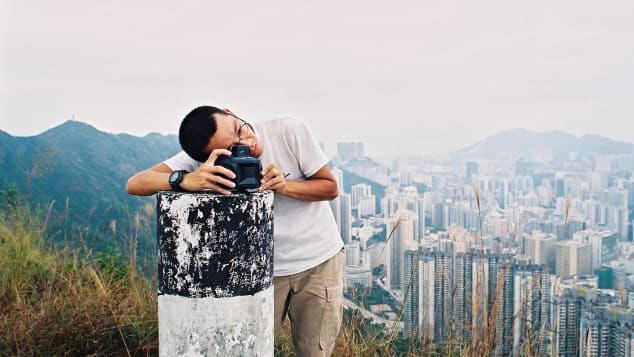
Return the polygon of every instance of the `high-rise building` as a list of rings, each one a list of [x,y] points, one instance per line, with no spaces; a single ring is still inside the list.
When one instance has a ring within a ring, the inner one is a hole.
[[[371,186],[361,183],[351,186],[351,191],[352,207],[358,207],[359,203],[363,198],[371,195],[372,194],[371,190]]]
[[[606,230],[597,231],[592,229],[585,229],[587,230],[578,231],[573,234],[573,240],[582,241],[582,242],[586,241],[590,243],[592,259],[591,269],[593,270],[600,268],[603,264],[611,261],[617,259],[618,253],[617,245],[619,240],[619,235],[617,232]]]
[[[432,175],[431,180],[431,190],[434,191],[438,191],[447,186],[447,178],[444,176],[436,175]]]
[[[619,305],[609,304],[585,309],[582,314],[580,321],[579,355],[593,357],[631,357],[633,351],[631,350],[633,338],[632,325],[633,315],[632,311]]]
[[[406,210],[402,210],[386,221],[386,249],[389,254],[389,262],[386,267],[387,281],[389,281],[388,287],[395,289],[403,289],[404,285],[403,264],[402,257],[405,250],[416,245],[415,238],[415,231],[417,224],[417,217],[413,212]]]
[[[628,289],[626,271],[624,263],[616,261],[612,261],[604,265],[604,266],[612,270],[611,278],[612,277],[611,285],[611,289],[614,289],[618,291],[622,289]]]
[[[590,248],[592,252],[592,270],[599,268],[603,262],[603,248],[604,244],[603,239],[605,238],[598,234],[590,234],[587,239],[590,243]],[[581,231],[582,232],[586,232],[589,230]],[[574,234],[573,237],[574,240]]]
[[[557,198],[558,197],[565,197],[566,195],[565,178],[562,176],[556,176],[555,179],[554,188],[555,188],[554,192]]]
[[[629,180],[624,183],[624,188],[627,190],[628,194],[628,206],[630,209],[634,209],[634,178],[630,178]]]
[[[362,197],[358,204],[357,209],[358,214],[359,218],[363,217],[372,216],[376,216],[376,197],[373,195]]]
[[[364,144],[361,142],[343,142],[341,143],[337,143],[337,154],[339,159],[344,162],[354,159],[364,158]]]
[[[471,306],[466,317],[471,316],[470,321],[465,321],[464,324],[472,329],[472,338],[476,341],[484,341],[489,332],[488,331],[489,313],[491,293],[490,266],[486,252],[484,256],[480,252],[474,253],[471,260],[471,278],[465,281],[469,288],[465,297],[469,301]]]
[[[439,252],[435,254],[434,297],[434,338],[438,341],[446,341],[449,335],[452,322],[451,316],[452,306],[452,301],[451,296],[453,285],[453,259],[452,255]]]
[[[466,339],[470,338],[472,329],[472,309],[473,305],[472,301],[473,285],[473,258],[472,254],[464,253],[457,253],[454,258],[454,270],[453,274],[454,282],[454,293],[453,316],[455,335]]]
[[[625,241],[629,239],[628,223],[629,210],[628,205],[629,201],[628,196],[628,191],[624,189],[611,188],[601,192],[601,202],[607,205],[607,212],[606,223],[611,230],[618,232],[621,240]]]
[[[419,197],[416,186],[407,186],[403,188],[402,192],[399,196],[399,200],[404,208],[409,210],[413,212],[417,212],[417,201]]]
[[[345,245],[345,256],[346,254],[345,265],[348,266],[360,266],[360,256],[361,258],[360,249],[360,245],[359,241],[353,241]]]
[[[436,255],[430,253],[421,255],[419,265],[419,299],[418,303],[419,309],[418,315],[419,323],[419,336],[425,340],[432,340],[436,339],[436,302]]]
[[[555,271],[555,264],[557,236],[553,233],[548,234],[538,231],[534,231],[532,235],[525,240],[526,246],[526,255],[530,256],[532,264],[544,264],[551,271]]]
[[[489,295],[494,298],[492,306],[497,307],[491,310],[495,315],[495,335],[496,347],[494,352],[496,356],[510,356],[513,350],[513,337],[514,315],[513,297],[514,297],[514,285],[513,263],[508,259],[501,259],[494,266],[497,268],[494,275],[497,277],[491,280],[496,282],[496,288],[490,290],[497,293]]]
[[[431,223],[434,228],[439,229],[445,229],[447,225],[447,221],[446,221],[444,212],[445,206],[444,202],[439,202],[433,204],[431,208]]]
[[[344,288],[356,286],[360,288],[366,288],[372,286],[372,273],[368,266],[354,266],[344,266]]]
[[[570,240],[559,242],[556,245],[556,250],[557,254],[556,259],[556,275],[563,278],[575,275],[582,275],[591,274],[591,247],[589,243]]]
[[[385,285],[391,289],[396,289],[400,288],[400,270],[399,268],[401,260],[400,251],[400,239],[397,228],[398,219],[394,216],[386,220],[386,236],[385,251],[387,255],[385,262]]]
[[[580,298],[578,290],[574,289],[565,289],[562,293],[553,297],[553,313],[554,320],[553,324],[554,330],[553,337],[554,343],[553,356],[560,357],[578,357],[579,326],[583,300]]]
[[[594,172],[592,173],[591,174],[590,181],[591,189],[596,192],[599,191],[606,189],[608,186],[608,177],[606,173],[604,172]]]
[[[530,351],[529,355],[550,355],[550,323],[551,312],[550,279],[543,265],[518,265],[513,268],[514,289],[513,300],[515,322],[513,326],[513,355],[522,355],[522,352]]]
[[[407,267],[406,275],[411,289],[406,290],[404,302],[405,306],[404,315],[404,328],[407,336],[417,335],[424,340],[446,341],[453,324],[451,302],[452,274],[452,255],[441,252],[420,248],[416,250],[407,250],[404,254],[404,260]]]
[[[423,241],[425,236],[425,231],[426,227],[425,222],[425,201],[424,194],[417,198],[417,205],[418,227],[418,233],[415,239],[419,242]]]
[[[614,289],[614,275],[613,269],[605,265],[593,270],[594,275],[596,275],[598,279],[598,287],[602,289]]]
[[[351,242],[352,238],[352,213],[351,198],[349,194],[345,193],[340,193],[339,197],[340,203],[340,231],[343,242],[347,243]]]
[[[465,183],[467,184],[471,184],[474,176],[479,174],[479,165],[477,162],[471,161],[467,161],[466,164]]]
[[[385,191],[385,195],[381,200],[381,212],[384,218],[388,218],[395,214],[399,210],[398,194],[397,190],[388,187]]]
[[[538,197],[539,205],[543,207],[551,207],[553,202],[553,194],[550,185],[545,185],[543,184],[537,188],[537,193]]]
[[[581,356],[630,356],[631,351],[621,355],[623,348],[618,346],[625,346],[631,342],[632,326],[634,319],[633,311],[619,303],[619,295],[609,290],[597,290],[593,283],[588,284],[583,278],[577,281],[562,283],[563,290],[553,297],[554,320],[553,325],[553,355],[566,357]],[[621,334],[629,329],[629,335]]]
[[[404,278],[406,285],[403,289],[403,294],[404,298],[403,305],[403,309],[404,335],[408,337],[418,337],[419,333],[418,329],[420,322],[419,318],[420,306],[420,282],[419,261],[420,259],[419,250],[406,250],[403,257],[404,267]]]

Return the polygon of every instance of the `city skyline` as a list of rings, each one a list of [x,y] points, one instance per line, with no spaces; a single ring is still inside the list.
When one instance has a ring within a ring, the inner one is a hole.
[[[352,218],[352,237],[346,240],[345,286],[384,291],[395,300],[396,308],[383,308],[378,300],[364,307],[376,314],[372,318],[380,323],[383,318],[394,322],[386,328],[399,328],[403,338],[421,339],[423,345],[434,344],[466,354],[517,356],[525,355],[556,356],[632,356],[634,351],[634,245],[633,240],[634,176],[634,152],[617,155],[578,155],[572,152],[527,164],[503,151],[488,159],[451,160],[443,159],[415,160],[407,165],[397,162],[390,166],[372,165],[363,160],[364,148],[360,143],[339,143],[337,155],[333,160],[337,172],[351,172],[355,175],[337,175],[338,183],[352,199],[350,207],[338,211],[336,216]],[[376,211],[366,209],[363,203],[380,202]],[[367,182],[378,182],[386,186],[384,190],[371,186]],[[345,295],[352,300],[357,290],[352,289]],[[392,312],[399,310],[400,319]]]
[[[211,104],[227,107],[249,120],[264,120],[283,113],[301,117],[327,145],[354,140],[374,143],[370,154],[406,152],[446,153],[506,129],[523,128],[538,132],[562,130],[577,136],[594,134],[632,143],[634,135],[627,127],[634,113],[631,63],[634,54],[632,6],[630,2],[603,4],[573,2],[516,4],[499,1],[485,4],[459,3],[428,4],[411,1],[388,6],[376,3],[350,4],[331,3],[301,4],[285,1],[262,7],[249,2],[213,4],[205,2],[171,4],[110,2],[97,5],[70,0],[53,3],[6,1],[1,2],[0,49],[0,104],[1,129],[15,136],[32,136],[74,117],[106,132],[142,136],[151,132],[174,134],[181,118],[196,105]]]

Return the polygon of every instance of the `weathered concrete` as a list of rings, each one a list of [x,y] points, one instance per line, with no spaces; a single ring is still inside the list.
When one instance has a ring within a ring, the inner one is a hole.
[[[163,356],[183,355],[188,356],[268,356],[273,354],[273,194],[269,192],[223,196],[211,192],[187,193],[164,191],[157,194],[158,230],[159,353]]]

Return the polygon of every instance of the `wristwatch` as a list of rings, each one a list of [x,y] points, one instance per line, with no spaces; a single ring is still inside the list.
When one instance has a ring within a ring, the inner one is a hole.
[[[185,175],[185,174],[189,172],[185,170],[176,170],[171,173],[169,177],[168,181],[172,189],[172,190],[177,191],[183,191],[183,190],[180,185]]]

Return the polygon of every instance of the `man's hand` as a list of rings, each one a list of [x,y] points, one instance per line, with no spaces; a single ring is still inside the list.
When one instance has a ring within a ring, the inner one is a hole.
[[[261,185],[258,191],[263,191],[269,189],[273,190],[277,193],[283,194],[287,183],[285,178],[283,174],[276,164],[271,163],[262,172],[262,178]]]
[[[234,188],[236,184],[227,178],[235,179],[235,174],[230,170],[224,167],[215,165],[215,162],[220,155],[231,155],[230,151],[226,149],[218,149],[213,150],[206,162],[201,165],[198,169],[191,173],[186,174],[183,179],[180,186],[187,191],[199,191],[205,189],[210,189],[216,192],[226,195],[232,194],[226,188]]]

